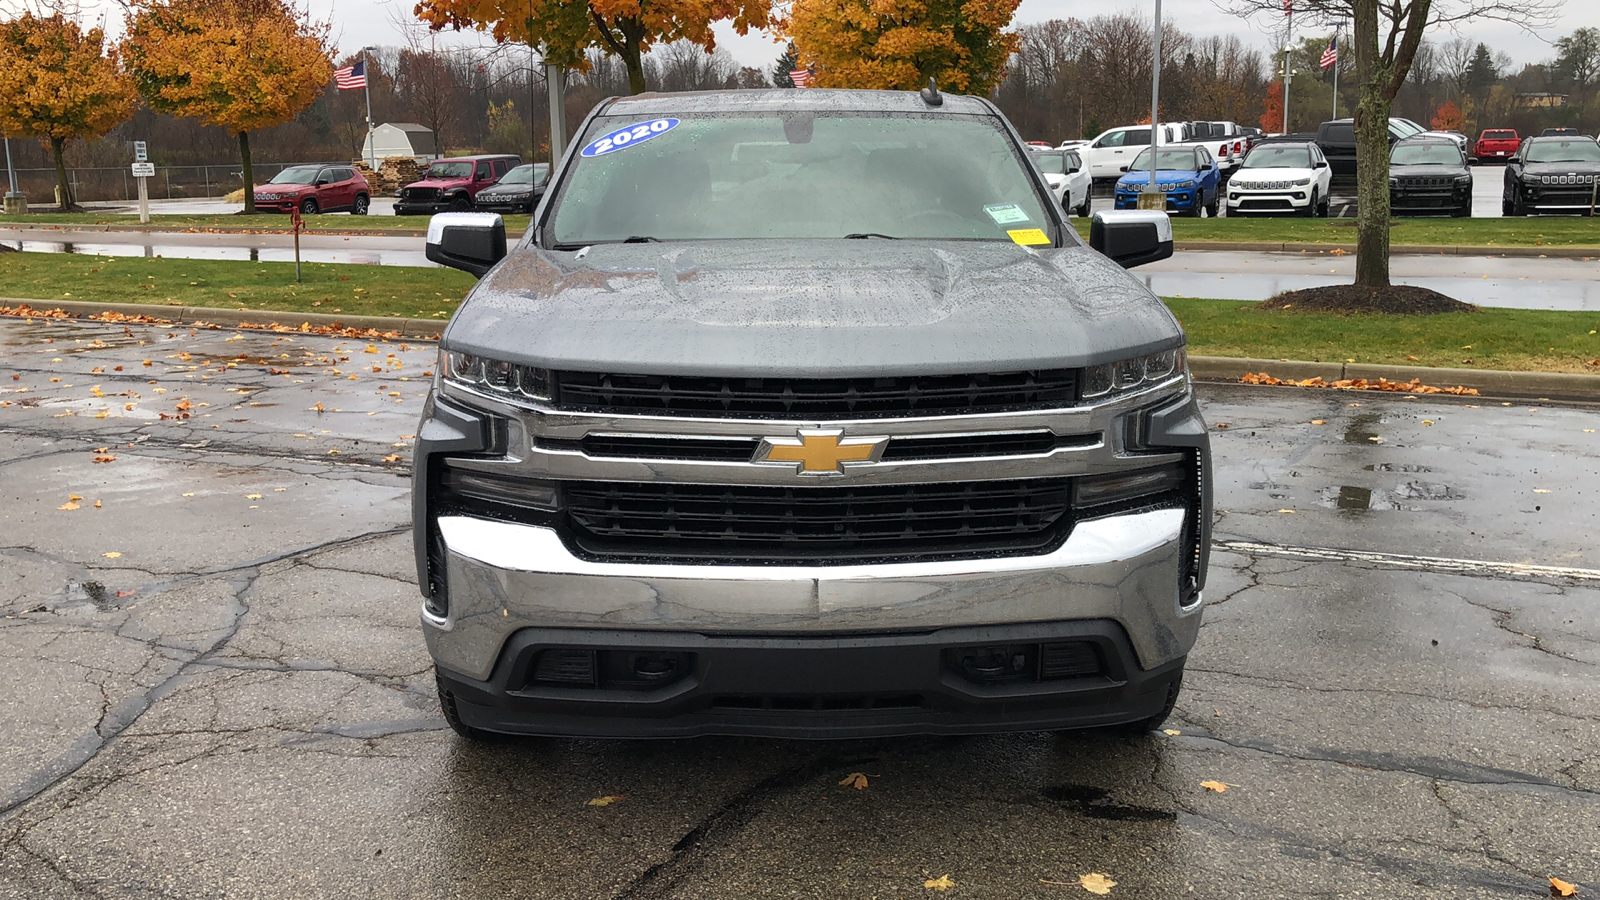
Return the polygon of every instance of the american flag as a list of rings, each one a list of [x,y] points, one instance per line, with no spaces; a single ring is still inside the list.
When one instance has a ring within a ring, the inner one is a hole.
[[[349,66],[341,68],[335,70],[336,87],[340,90],[362,89],[367,87],[367,81],[364,68],[364,60]]]
[[[789,74],[793,83],[796,88],[810,88],[813,75],[809,69],[802,68],[792,70]]]
[[[1321,58],[1321,68],[1326,69],[1336,64],[1338,58],[1337,43],[1337,34],[1331,38],[1331,39]]]

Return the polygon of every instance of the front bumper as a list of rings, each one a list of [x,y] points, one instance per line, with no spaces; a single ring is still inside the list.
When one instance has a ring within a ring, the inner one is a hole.
[[[1391,212],[1395,214],[1451,212],[1470,208],[1472,200],[1471,184],[1459,188],[1426,190],[1417,190],[1391,189],[1390,196]]]
[[[536,199],[503,200],[486,198],[481,195],[474,202],[473,207],[474,211],[484,212],[511,213],[531,212],[533,206],[537,203]]]
[[[829,738],[1061,729],[1113,725],[1147,719],[1159,713],[1182,678],[1182,657],[1147,672],[1133,665],[1125,635],[1115,623],[1100,620],[1057,624],[942,629],[930,632],[838,637],[753,637],[643,631],[524,629],[512,638],[492,676],[479,680],[440,670],[438,686],[466,725],[496,733],[671,738],[724,734],[801,738]],[[640,690],[549,685],[537,680],[538,661],[544,652],[612,654],[623,660],[674,658],[685,663],[667,684]],[[1038,646],[1071,647],[1098,662],[1098,671],[1040,681],[981,684],[957,663],[963,654]]]
[[[394,208],[397,215],[431,214],[453,210],[453,199],[439,199],[437,200],[397,200]]]
[[[296,196],[282,199],[266,199],[256,198],[254,202],[255,212],[260,213],[288,213],[297,208],[299,200]]]
[[[1171,211],[1189,211],[1196,208],[1198,189],[1188,189],[1180,191],[1170,191],[1166,193],[1166,210]],[[1115,197],[1115,209],[1122,210],[1137,209],[1139,193],[1131,192],[1117,191]]]
[[[1251,191],[1229,189],[1227,207],[1230,212],[1250,213],[1255,212],[1279,212],[1303,209],[1311,202],[1309,191],[1313,188],[1306,187],[1280,191]]]

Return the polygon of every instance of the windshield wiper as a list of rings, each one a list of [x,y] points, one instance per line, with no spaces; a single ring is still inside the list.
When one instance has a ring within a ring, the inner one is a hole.
[[[660,242],[660,239],[649,236],[630,236],[621,242],[627,244],[637,243]]]
[[[856,239],[879,238],[895,240],[899,238],[895,236],[881,233],[867,232],[853,233],[843,235],[844,239]]]

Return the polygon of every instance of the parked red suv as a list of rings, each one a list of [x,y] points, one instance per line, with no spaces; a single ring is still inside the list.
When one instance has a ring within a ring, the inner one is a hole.
[[[256,212],[289,212],[297,207],[303,215],[347,210],[353,215],[366,215],[370,205],[370,187],[362,175],[350,166],[333,164],[308,164],[288,167],[266,184],[253,186]]]
[[[1504,161],[1515,155],[1520,146],[1521,141],[1516,131],[1508,129],[1489,129],[1483,131],[1475,144],[1471,156],[1484,163],[1494,160]]]
[[[520,157],[508,155],[466,157],[438,160],[430,164],[424,179],[405,186],[401,189],[395,208],[396,215],[427,214],[449,210],[470,210],[478,192],[496,182],[510,169],[520,164]]]

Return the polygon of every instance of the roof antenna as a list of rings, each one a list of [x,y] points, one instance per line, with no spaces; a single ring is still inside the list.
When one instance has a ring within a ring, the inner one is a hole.
[[[934,78],[930,75],[927,87],[920,91],[921,98],[928,106],[941,106],[943,103],[943,98],[938,89]]]

